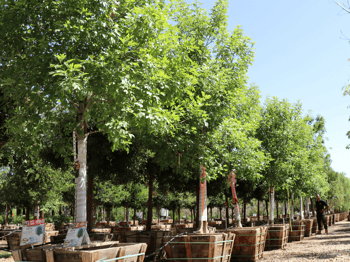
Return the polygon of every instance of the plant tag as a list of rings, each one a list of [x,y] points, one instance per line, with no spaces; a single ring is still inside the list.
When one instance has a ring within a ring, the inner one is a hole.
[[[83,237],[88,234],[87,233],[86,226],[87,228],[87,221],[83,222],[77,223],[75,223],[73,227],[68,229],[68,231],[66,237],[64,241],[63,247],[69,247],[80,246],[82,245]]]
[[[42,244],[44,239],[45,231],[45,219],[37,219],[35,220],[31,220],[22,222],[22,230],[20,242],[20,245],[25,245]]]

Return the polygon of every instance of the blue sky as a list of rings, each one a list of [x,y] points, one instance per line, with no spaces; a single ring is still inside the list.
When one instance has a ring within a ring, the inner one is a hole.
[[[310,109],[315,117],[318,113],[326,118],[327,139],[326,144],[331,154],[332,166],[335,171],[344,172],[350,177],[350,150],[345,149],[346,145],[350,144],[350,140],[346,137],[346,132],[350,130],[350,124],[348,120],[350,115],[350,96],[343,97],[342,86],[349,84],[350,74],[350,46],[348,38],[350,39],[350,16],[331,0],[301,0],[287,1],[277,0],[273,1],[251,0],[230,0],[228,16],[229,30],[233,30],[237,25],[241,25],[246,35],[256,42],[255,47],[255,62],[248,72],[249,82],[257,84],[261,91],[261,102],[265,100],[266,96],[275,96],[281,99],[286,98],[291,102],[301,101],[306,114]],[[208,11],[213,7],[215,1],[199,0]]]

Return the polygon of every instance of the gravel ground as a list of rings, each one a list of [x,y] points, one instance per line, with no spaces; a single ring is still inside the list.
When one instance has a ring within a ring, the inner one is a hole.
[[[259,261],[277,261],[281,262],[307,261],[350,261],[350,222],[346,221],[338,222],[330,227],[328,235],[324,234],[306,238],[302,241],[289,243],[284,250],[267,251],[263,253],[264,258]]]

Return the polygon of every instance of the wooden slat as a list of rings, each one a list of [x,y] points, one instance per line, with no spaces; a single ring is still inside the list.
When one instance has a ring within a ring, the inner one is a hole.
[[[120,247],[119,253],[118,257],[122,257],[125,256],[126,252],[125,252],[126,250],[125,246],[124,247]],[[124,262],[125,260],[125,259],[121,259],[117,261]]]
[[[192,250],[190,242],[191,242],[190,237],[188,234],[185,238],[185,243],[186,241],[185,245],[187,258],[190,258],[188,260],[188,262],[192,262],[194,260],[190,259],[191,257],[192,259]]]
[[[14,250],[16,251],[12,251],[12,254],[14,261],[22,261],[22,250]]]
[[[92,262],[91,253],[89,252],[81,252],[81,256],[82,258],[81,262]]]
[[[147,245],[148,244],[142,243],[140,249],[139,253],[146,253]],[[143,256],[139,256],[137,259],[137,262],[143,262],[145,258],[145,255],[141,255]]]
[[[222,250],[222,255],[221,262],[224,262],[225,258],[226,244],[227,236],[229,236],[225,234],[221,235],[223,236],[223,242],[224,240]]]
[[[53,250],[46,250],[45,253],[46,262],[54,262],[54,254]]]

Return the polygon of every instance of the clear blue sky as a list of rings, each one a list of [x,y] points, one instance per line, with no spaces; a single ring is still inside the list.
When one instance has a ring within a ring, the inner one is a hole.
[[[306,114],[310,109],[315,117],[319,114],[325,117],[328,141],[326,143],[332,158],[332,166],[335,171],[344,172],[350,177],[350,150],[345,149],[346,145],[350,144],[350,140],[346,137],[346,132],[350,130],[350,124],[348,120],[350,115],[350,96],[344,97],[342,93],[342,86],[349,84],[350,72],[350,46],[349,41],[346,37],[350,39],[350,16],[331,0],[301,0],[289,1],[277,0],[273,1],[251,0],[231,0],[229,7],[229,30],[233,30],[237,25],[241,25],[246,35],[256,42],[255,61],[248,73],[249,77],[249,82],[257,84],[261,89],[262,103],[268,95],[280,98],[286,98],[291,102],[301,101]],[[209,12],[215,2],[214,0],[199,0]]]

